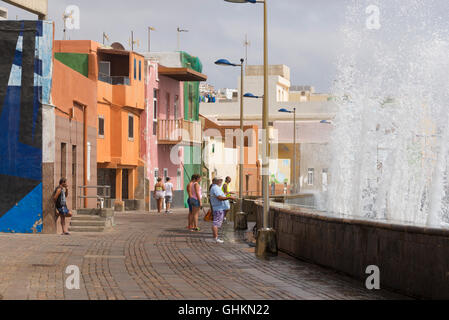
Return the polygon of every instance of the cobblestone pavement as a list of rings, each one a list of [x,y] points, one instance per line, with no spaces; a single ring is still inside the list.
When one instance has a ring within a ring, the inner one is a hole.
[[[216,299],[270,300],[335,299],[395,299],[403,297],[384,291],[371,292],[365,289],[361,283],[333,272],[295,259],[283,254],[276,258],[268,260],[257,259],[252,248],[243,240],[243,234],[234,234],[231,224],[227,225],[223,234],[227,242],[222,245],[212,243],[209,223],[201,222],[202,231],[198,233],[189,232],[186,228],[186,211],[178,211],[171,215],[160,215],[140,213],[125,213],[116,215],[116,226],[113,231],[102,233],[75,233],[70,236],[50,235],[22,235],[0,234],[0,299],[81,299],[104,300],[135,299],[191,300]],[[65,289],[66,269],[69,265],[78,266],[81,272],[81,287],[78,291]]]

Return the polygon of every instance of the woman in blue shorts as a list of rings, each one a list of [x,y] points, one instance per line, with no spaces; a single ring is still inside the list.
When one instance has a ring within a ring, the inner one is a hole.
[[[55,202],[55,206],[56,208],[57,214],[60,218],[63,233],[61,235],[70,235],[65,219],[73,216],[68,208],[66,200],[68,196],[68,187],[66,178],[62,178],[59,183],[59,186],[55,189],[53,198]]]

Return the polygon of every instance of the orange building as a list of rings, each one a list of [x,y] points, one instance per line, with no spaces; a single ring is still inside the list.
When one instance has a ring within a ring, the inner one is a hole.
[[[97,183],[97,166],[96,162],[97,130],[96,116],[97,112],[97,90],[94,65],[89,64],[89,54],[60,52],[61,41],[55,41],[53,65],[53,76],[51,96],[54,109],[54,133],[52,132],[53,126],[48,125],[45,134],[51,134],[54,138],[54,165],[45,167],[44,174],[45,178],[53,181],[47,185],[58,186],[60,178],[64,177],[68,179],[69,191],[69,196],[67,200],[68,207],[73,210],[79,209],[83,207],[96,207],[96,190],[92,188],[79,189],[85,186],[95,187]],[[45,200],[46,224],[45,233],[62,232],[60,224],[54,221],[54,209],[51,205],[50,199],[52,190],[44,193],[49,198]],[[86,196],[93,198],[84,200]]]
[[[97,137],[97,147],[98,185],[106,185],[111,186],[111,198],[115,200],[115,206],[117,210],[124,210],[125,204],[130,209],[137,209],[144,208],[144,164],[140,157],[139,149],[140,145],[140,116],[145,107],[144,72],[144,57],[137,53],[119,49],[113,49],[92,41],[57,41],[55,47],[56,52],[88,54],[89,76],[96,80],[97,88],[97,113],[96,117]]]

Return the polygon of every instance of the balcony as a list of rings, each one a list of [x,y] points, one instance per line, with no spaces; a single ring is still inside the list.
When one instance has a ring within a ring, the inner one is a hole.
[[[130,79],[129,77],[121,76],[110,76],[103,74],[99,73],[99,81],[100,81],[111,84],[112,85],[130,85]]]
[[[158,120],[157,136],[158,140],[158,144],[174,145],[177,144],[192,144],[190,143],[198,144],[202,144],[202,129],[201,122],[192,122],[184,120]]]

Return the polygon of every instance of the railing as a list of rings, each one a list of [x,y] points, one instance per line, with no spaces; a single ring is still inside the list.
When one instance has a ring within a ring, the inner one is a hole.
[[[202,131],[201,122],[194,122],[183,120],[158,120],[158,127],[157,131],[159,144],[168,144],[189,143],[193,143],[202,144]]]
[[[245,196],[247,197],[251,197],[262,196],[261,192],[259,191],[244,191],[243,194],[244,198]]]
[[[83,205],[83,200],[92,199],[96,199],[97,201],[97,208],[99,208],[103,209],[105,206],[105,200],[110,199],[111,199],[111,186],[79,186],[79,196],[77,197],[79,200],[79,207],[77,207],[81,209],[86,206]],[[84,190],[88,190],[89,189],[97,189],[96,196],[84,196]]]
[[[110,76],[103,74],[100,73],[98,78],[99,80],[100,81],[108,83],[112,85],[130,85],[130,78],[125,76]]]

